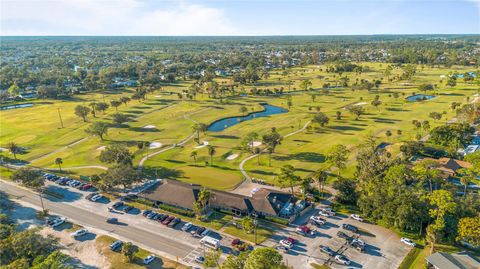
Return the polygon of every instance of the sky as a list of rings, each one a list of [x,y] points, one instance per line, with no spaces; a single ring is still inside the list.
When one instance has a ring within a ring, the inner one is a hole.
[[[173,36],[225,35],[360,35],[383,34],[480,34],[480,0],[0,0],[0,35],[5,36],[79,35],[84,36]]]

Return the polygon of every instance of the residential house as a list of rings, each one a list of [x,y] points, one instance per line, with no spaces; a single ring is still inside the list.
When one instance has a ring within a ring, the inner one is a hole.
[[[480,268],[480,263],[478,260],[466,253],[456,253],[452,254],[440,252],[436,252],[426,258],[427,264],[430,268],[441,269],[476,269]]]
[[[422,160],[431,160],[435,161],[440,165],[436,168],[442,172],[443,177],[447,178],[451,177],[455,177],[459,175],[459,170],[463,168],[469,168],[473,165],[472,164],[468,162],[459,160],[456,159],[443,157],[444,158],[437,159],[429,158],[425,158]]]

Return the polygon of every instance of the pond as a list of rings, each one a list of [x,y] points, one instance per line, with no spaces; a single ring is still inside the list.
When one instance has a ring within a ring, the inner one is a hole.
[[[246,121],[261,117],[266,117],[271,115],[285,113],[289,111],[283,108],[266,104],[262,104],[264,110],[259,112],[255,112],[248,114],[244,116],[224,118],[216,121],[209,125],[207,129],[208,131],[219,132],[224,130],[227,128],[240,123]]]
[[[5,106],[0,106],[0,110],[7,110],[19,108],[31,107],[34,105],[31,103],[27,103],[29,104],[20,104]]]
[[[415,94],[417,95],[414,95],[406,97],[407,100],[410,101],[420,101],[429,100],[435,98],[435,96],[431,95],[419,94]]]

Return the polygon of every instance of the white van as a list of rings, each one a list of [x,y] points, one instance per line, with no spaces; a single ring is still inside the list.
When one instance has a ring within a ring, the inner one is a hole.
[[[206,246],[207,247],[217,250],[220,246],[220,244],[219,240],[209,236],[204,236],[200,241],[201,244]]]

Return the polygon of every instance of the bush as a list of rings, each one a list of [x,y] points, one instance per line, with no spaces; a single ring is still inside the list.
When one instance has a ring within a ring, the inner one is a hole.
[[[265,216],[264,219],[268,221],[269,221],[286,226],[289,224],[289,220],[287,219],[276,217],[269,216]]]
[[[157,207],[163,210],[178,214],[188,217],[194,217],[195,215],[196,214],[192,211],[187,210],[172,206],[164,204],[159,204]]]

